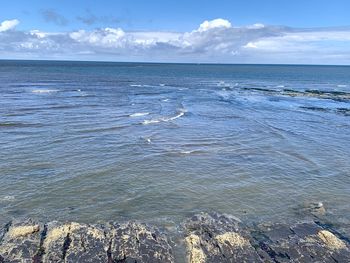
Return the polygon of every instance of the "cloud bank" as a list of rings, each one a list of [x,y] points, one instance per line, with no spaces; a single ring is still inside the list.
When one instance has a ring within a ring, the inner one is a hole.
[[[43,32],[39,30],[23,31],[14,30],[19,20],[8,20],[1,23],[0,28],[0,58],[47,59],[103,60],[114,61],[148,61],[171,62],[185,62],[234,63],[289,63],[312,64],[350,64],[350,28],[330,28],[300,29],[281,26],[274,26],[259,24],[243,26],[235,26],[225,19],[215,19],[210,21],[204,21],[198,28],[188,32],[132,32],[117,28],[110,27],[91,30],[79,30],[68,32]]]
[[[0,32],[4,32],[12,29],[16,27],[19,23],[20,22],[16,19],[12,20],[7,20],[3,21],[0,25]]]

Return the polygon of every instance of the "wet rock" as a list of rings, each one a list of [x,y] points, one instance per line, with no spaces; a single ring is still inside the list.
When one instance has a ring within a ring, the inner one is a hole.
[[[185,234],[184,240],[188,254],[188,263],[223,262],[350,262],[350,239],[337,230],[334,224],[322,223],[318,220],[293,224],[277,223],[267,223],[252,227],[248,227],[232,216],[215,214],[202,214],[193,217],[185,222],[184,226]],[[108,263],[123,262],[175,262],[172,250],[167,238],[157,228],[135,222],[129,222],[121,224],[90,225],[71,222],[69,223],[52,222],[45,224],[30,220],[19,222],[13,222],[0,229],[0,263],[13,263],[32,262],[37,263],[66,262],[104,262]],[[185,256],[181,254],[177,260],[182,262]]]
[[[46,227],[46,232],[44,241],[42,246],[44,251],[42,257],[43,262],[64,262],[67,250],[68,250],[70,243],[69,235],[74,229],[79,227],[81,225],[74,223],[64,223],[64,224],[57,222],[50,222]]]
[[[308,222],[304,223],[300,223],[290,226],[284,224],[260,225],[257,231],[252,234],[255,240],[256,250],[265,262],[350,262],[350,252],[349,245],[337,235],[313,222]]]
[[[40,233],[42,226],[38,223],[31,220],[27,220],[23,222],[14,222],[10,223],[2,230],[2,234],[0,234],[0,262],[31,262],[39,250],[41,238]]]
[[[129,222],[124,224],[92,225],[81,224],[72,222],[68,223],[52,222],[45,225],[28,220],[24,222],[12,224],[2,229],[0,233],[0,263],[17,262],[33,262],[37,263],[66,262],[95,262],[141,262],[174,262],[171,248],[167,241],[166,237],[156,229],[147,225],[134,222]]]
[[[202,214],[193,217],[185,223],[186,232],[185,235],[185,242],[188,254],[188,262],[193,263],[216,262],[262,262],[259,256],[251,244],[250,240],[251,240],[249,233],[242,228],[240,223],[236,218],[228,216],[216,214]]]
[[[312,202],[305,204],[304,210],[315,216],[322,216],[326,214],[326,210],[322,202]]]
[[[110,238],[105,228],[101,226],[85,225],[81,225],[71,231],[69,237],[69,247],[66,252],[65,256],[66,262],[91,262],[95,263],[102,262],[108,262],[108,251],[110,242]]]
[[[167,241],[166,237],[163,235],[156,229],[147,225],[134,222],[130,222],[123,224],[114,224],[112,227],[112,238],[110,246],[109,255],[110,259],[114,262],[165,262],[163,263],[174,262],[174,260],[171,248]]]
[[[48,224],[46,236],[43,245],[43,249],[45,252],[43,256],[43,262],[108,262],[108,257],[107,253],[109,245],[109,238],[105,230],[102,226],[98,226],[73,223],[60,224],[60,223],[55,222]]]

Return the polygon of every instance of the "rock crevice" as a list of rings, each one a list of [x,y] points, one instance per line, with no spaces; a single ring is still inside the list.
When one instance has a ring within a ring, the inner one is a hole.
[[[194,216],[183,223],[183,240],[188,258],[175,258],[168,237],[154,226],[132,221],[120,224],[116,223],[97,224],[93,225],[88,224],[52,222],[45,224],[33,220],[15,221],[4,226],[0,231],[0,263],[12,263],[29,262],[40,263],[57,262],[74,263],[82,262],[93,263],[104,262],[108,263],[123,262],[157,262],[161,263],[184,262],[192,263],[227,262],[327,262],[350,262],[350,250],[349,239],[328,224],[323,224],[319,221],[308,221],[291,224],[277,223],[265,223],[250,227],[246,226],[235,217],[213,213],[214,214],[201,214]]]

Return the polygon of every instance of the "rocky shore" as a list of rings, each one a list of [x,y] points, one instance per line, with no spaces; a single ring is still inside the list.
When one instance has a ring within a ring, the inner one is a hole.
[[[45,262],[110,262],[188,262],[193,263],[216,262],[350,262],[350,241],[348,237],[342,234],[332,227],[317,220],[310,220],[293,224],[276,223],[272,224],[259,224],[253,227],[247,227],[234,216],[214,214],[202,214],[194,216],[183,223],[182,242],[187,255],[186,259],[174,257],[173,247],[174,245],[170,238],[155,227],[137,222],[95,224],[97,225],[81,224],[72,222],[66,223],[55,222],[43,223],[30,220],[9,223],[0,230],[0,263],[17,262]]]

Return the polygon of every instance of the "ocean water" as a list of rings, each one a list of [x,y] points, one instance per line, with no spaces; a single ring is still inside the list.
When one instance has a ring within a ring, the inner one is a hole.
[[[81,222],[118,221],[134,219],[166,226],[175,226],[195,213],[216,211],[231,214],[247,222],[262,221],[298,220],[300,207],[309,202],[322,202],[331,216],[348,223],[350,215],[350,67],[334,66],[227,65],[114,63],[80,62],[64,62],[0,61],[0,224],[17,217],[31,217],[43,220],[73,220]]]

